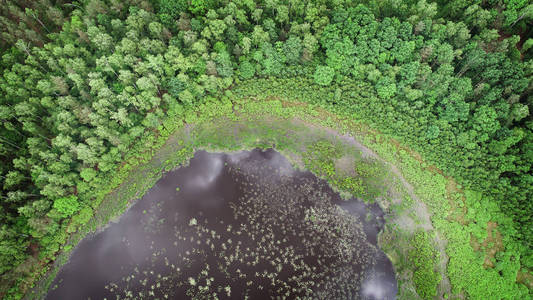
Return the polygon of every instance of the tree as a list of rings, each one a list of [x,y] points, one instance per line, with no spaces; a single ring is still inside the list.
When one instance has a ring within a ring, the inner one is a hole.
[[[233,67],[232,62],[230,56],[228,52],[224,50],[224,51],[219,52],[216,58],[216,69],[218,74],[222,77],[229,77],[233,76]]]
[[[183,104],[190,105],[194,102],[195,99],[193,94],[188,90],[183,90],[179,95],[179,99]]]
[[[314,54],[318,49],[318,42],[316,38],[311,33],[307,33],[304,35],[303,42],[303,56],[302,58],[304,62],[311,61],[313,58]]]
[[[328,66],[317,66],[314,75],[314,82],[320,85],[325,86],[329,85],[332,81],[335,74],[335,73],[334,69]]]
[[[166,87],[168,91],[174,98],[178,98],[180,92],[181,92],[187,88],[186,80],[185,82],[182,77],[180,80],[180,76],[176,76],[171,78],[166,85]]]
[[[4,273],[8,271],[22,262],[28,256],[26,250],[28,246],[29,242],[22,237],[21,236],[20,232],[17,232],[7,226],[7,224],[3,224],[0,228],[0,273]]]
[[[77,197],[73,195],[71,195],[71,196],[59,198],[55,200],[53,204],[53,208],[58,211],[63,218],[66,218],[71,216],[79,210],[79,203]]]
[[[80,173],[80,177],[84,180],[88,182],[90,182],[97,176],[97,172],[92,168],[84,168]]]
[[[299,63],[302,51],[302,43],[299,37],[291,36],[284,44],[283,49],[288,63],[291,64],[295,64]]]
[[[239,65],[239,68],[238,73],[240,77],[244,79],[248,79],[252,78],[255,74],[255,66],[247,60],[243,60]]]
[[[198,15],[200,16],[205,14],[207,10],[211,9],[215,1],[211,0],[191,0],[188,7],[189,11],[194,15]]]
[[[352,70],[355,63],[355,49],[354,44],[349,38],[345,37],[344,39],[331,43],[329,47],[326,50],[327,59],[326,60],[326,64],[330,67],[334,69],[337,73],[344,74],[349,74]]]
[[[376,87],[377,94],[382,98],[387,100],[392,98],[396,95],[397,91],[396,83],[389,77],[385,76],[378,80]]]

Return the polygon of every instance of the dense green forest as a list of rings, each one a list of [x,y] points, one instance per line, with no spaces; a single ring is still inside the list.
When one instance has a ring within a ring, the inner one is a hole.
[[[291,92],[310,87],[322,93],[300,99],[318,105],[324,105],[341,114],[356,116],[378,131],[396,138],[453,178],[464,188],[483,194],[483,201],[475,196],[468,198],[469,213],[474,214],[483,205],[502,212],[496,218],[476,215],[474,222],[495,222],[507,242],[488,268],[494,268],[502,278],[516,278],[518,269],[531,281],[533,266],[533,119],[533,6],[527,0],[377,1],[313,0],[155,0],[19,1],[1,0],[0,126],[0,298],[20,299],[52,261],[70,234],[86,224],[100,203],[98,194],[115,175],[132,149],[142,152],[148,141],[167,131],[166,121],[229,93],[242,83],[259,79],[271,81],[282,94],[284,83]],[[466,289],[471,282],[459,288],[466,298],[485,299],[482,289]],[[255,93],[266,94],[270,86],[257,84]],[[522,283],[518,285],[524,295],[532,295]],[[499,298],[511,299],[519,294],[512,292]],[[507,264],[519,265],[507,274]]]

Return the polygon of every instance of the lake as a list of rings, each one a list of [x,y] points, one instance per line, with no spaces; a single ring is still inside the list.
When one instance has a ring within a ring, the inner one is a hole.
[[[114,223],[81,241],[55,279],[45,299],[185,299],[269,299],[273,298],[354,299],[396,299],[397,284],[392,264],[377,244],[377,236],[384,225],[384,214],[377,204],[366,204],[357,199],[344,200],[323,180],[308,172],[294,169],[284,156],[272,149],[256,150],[225,154],[197,151],[188,165],[167,173],[138,201]]]

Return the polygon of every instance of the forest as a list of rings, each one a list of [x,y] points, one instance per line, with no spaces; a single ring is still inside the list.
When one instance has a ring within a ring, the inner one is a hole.
[[[340,115],[352,116],[378,131],[400,141],[472,193],[465,201],[472,224],[496,223],[505,245],[484,268],[494,270],[495,281],[512,282],[513,287],[489,296],[485,287],[476,288],[476,280],[456,273],[456,293],[471,299],[525,299],[533,295],[533,119],[533,6],[528,0],[352,0],[78,0],[2,0],[0,7],[0,160],[0,299],[21,299],[50,267],[70,235],[86,225],[100,205],[101,197],[131,154],[150,155],[152,140],[171,131],[170,121],[196,118],[196,109],[234,93],[241,86],[250,87],[249,95],[289,94],[313,105],[327,107]],[[433,299],[432,291],[418,293],[424,299]],[[486,232],[472,232],[472,236],[486,236]],[[423,255],[430,256],[432,251],[426,249]],[[423,266],[427,258],[416,261]],[[475,212],[490,210],[488,215]]]

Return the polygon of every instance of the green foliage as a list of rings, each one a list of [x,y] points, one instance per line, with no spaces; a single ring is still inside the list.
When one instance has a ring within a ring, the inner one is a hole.
[[[168,81],[167,86],[168,91],[170,95],[171,95],[175,98],[178,98],[180,93],[184,90],[185,90],[187,86],[186,82],[182,81],[181,79],[177,77],[173,77]]]
[[[216,60],[217,67],[216,68],[218,74],[222,77],[229,77],[233,76],[233,68],[231,60],[228,52],[224,51],[222,51],[218,53]]]
[[[425,232],[418,232],[413,237],[411,241],[412,248],[409,252],[409,260],[414,264],[414,272],[413,276],[417,294],[423,299],[433,299],[437,294],[437,287],[441,279],[440,274],[436,271],[435,266],[437,263],[439,258],[438,253],[430,241],[429,235]]]
[[[72,195],[70,196],[56,199],[53,204],[53,208],[59,212],[63,218],[65,218],[71,216],[79,210],[79,204],[78,199],[76,196]]]
[[[302,52],[302,43],[299,37],[293,36],[292,36],[285,42],[284,47],[284,52],[288,63],[291,64],[295,64],[299,63]]]
[[[48,33],[57,34],[72,12],[73,6],[64,5],[61,1],[52,3],[45,1],[29,1],[25,2],[8,0],[4,2],[0,10],[0,21],[2,25],[0,28],[0,51],[3,52],[16,44],[19,40],[27,45],[38,46],[42,46],[51,39],[47,36]],[[73,20],[79,21],[79,17]],[[77,26],[76,22],[72,25]]]
[[[334,69],[328,66],[317,66],[314,75],[314,82],[320,85],[325,86],[326,86],[330,85],[334,77],[335,73]]]
[[[190,12],[196,15],[202,15],[206,13],[208,9],[212,8],[215,2],[214,0],[191,0],[188,8]]]
[[[72,217],[71,222],[67,228],[67,232],[71,233],[76,231],[79,227],[84,225],[87,224],[93,215],[93,210],[89,207],[86,206],[82,208],[81,209],[78,214],[76,214]]]
[[[397,91],[396,83],[388,77],[382,77],[376,84],[376,89],[378,96],[384,99],[390,99],[396,95]]]
[[[80,173],[80,177],[84,180],[88,182],[92,181],[97,175],[97,171],[91,168],[84,168]]]
[[[241,78],[244,79],[248,79],[252,78],[255,74],[255,65],[250,62],[246,60],[243,60],[239,65],[238,73]]]
[[[158,0],[158,9],[159,15],[164,24],[167,25],[173,24],[170,20],[175,19],[183,12],[186,12],[188,5],[187,0]],[[169,21],[163,21],[167,19]]]
[[[306,154],[304,158],[304,162],[307,168],[321,176],[332,177],[336,174],[335,170],[334,159],[339,158],[340,152],[337,148],[326,141],[319,141],[307,149]]]
[[[383,186],[383,174],[379,170],[384,168],[375,161],[359,158],[360,153],[347,153],[346,149],[341,145],[335,145],[330,142],[325,140],[321,140],[308,146],[303,157],[303,161],[307,169],[329,180],[335,187],[352,195],[363,199],[369,201],[380,195],[380,191],[378,186]],[[338,166],[335,164],[340,163],[339,159],[344,156],[355,158],[355,165],[354,170],[341,170],[347,166]]]

